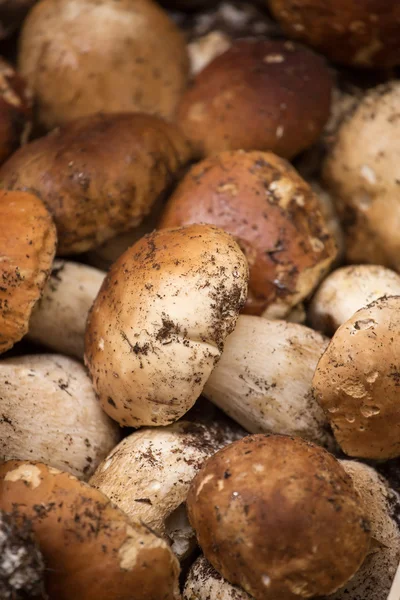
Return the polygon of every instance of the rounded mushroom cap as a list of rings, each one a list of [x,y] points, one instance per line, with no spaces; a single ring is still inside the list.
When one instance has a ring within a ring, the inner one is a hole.
[[[64,356],[42,354],[0,360],[0,454],[3,460],[22,459],[38,460],[57,468],[70,472],[81,478],[88,478],[94,471],[100,462],[119,441],[121,437],[119,428],[101,409],[83,365]]]
[[[56,250],[56,230],[50,215],[40,199],[33,194],[22,192],[9,192],[0,190],[0,257],[0,354],[9,349],[27,333],[29,320],[33,307],[41,295],[50,271],[51,266]]]
[[[25,22],[21,35],[18,61],[20,71],[34,90],[37,106],[37,112],[40,123],[49,129],[75,118],[97,113],[126,111],[152,113],[169,118],[173,116],[180,97],[186,86],[189,64],[184,38],[165,12],[153,0],[105,0],[100,3],[96,0],[43,0],[34,7]]]
[[[207,559],[227,580],[242,587],[257,600],[306,598],[332,593],[349,580],[364,560],[369,546],[369,526],[350,478],[335,458],[323,449],[299,438],[280,436],[254,435],[234,443],[221,450],[207,461],[192,483],[187,502],[190,521],[196,531],[199,543]]]
[[[400,455],[400,411],[398,398],[400,351],[400,340],[398,334],[398,326],[400,315],[400,295],[382,298],[359,310],[337,330],[325,352],[318,363],[313,380],[314,393],[317,400],[325,411],[337,440],[344,452],[350,456],[379,459],[389,459]]]
[[[252,598],[243,590],[236,586],[234,586],[224,579],[211,565],[204,556],[200,556],[193,564],[190,570],[186,580],[183,592],[183,600],[252,600]]]
[[[98,295],[88,319],[85,343],[85,361],[104,410],[123,426],[166,425],[175,421],[188,411],[200,395],[203,387],[222,352],[226,336],[234,329],[238,314],[246,299],[248,270],[245,258],[231,236],[216,228],[204,225],[195,225],[178,229],[158,231],[146,236],[125,252],[111,268]]]
[[[29,10],[37,0],[0,0],[0,38],[1,40],[10,36],[19,26]]]
[[[268,5],[288,36],[313,46],[334,61],[359,67],[389,67],[400,63],[400,50],[398,41],[400,34],[400,6],[397,0],[327,0],[267,0]]]
[[[375,88],[367,93],[352,114],[343,122],[338,131],[335,142],[325,161],[323,173],[325,183],[337,200],[337,205],[346,236],[346,256],[349,263],[362,263],[381,264],[400,270],[400,236],[399,232],[400,212],[398,200],[399,188],[398,166],[400,159],[400,119],[398,119],[398,108],[400,100],[400,82],[393,83]]]
[[[297,304],[309,295],[332,263],[336,254],[335,241],[328,231],[318,205],[318,201],[309,186],[286,161],[271,153],[235,151],[222,153],[206,159],[194,166],[183,179],[169,200],[158,227],[164,228],[204,222],[220,227],[233,235],[247,258],[250,274],[248,295],[244,312],[259,314],[266,310],[266,316],[284,317]]]
[[[357,311],[383,296],[400,295],[400,275],[384,267],[376,265],[350,265],[338,269],[329,274],[317,290],[309,307],[308,317],[313,328],[331,335]]]
[[[62,255],[80,253],[96,246],[108,239],[139,224],[150,211],[154,202],[174,181],[177,173],[190,158],[189,147],[178,129],[153,115],[127,114],[98,115],[79,119],[27,145],[14,154],[0,169],[0,180],[2,187],[12,189],[31,189],[38,193],[53,216],[57,227],[59,242],[58,253]]]
[[[193,145],[195,154],[200,157],[226,150],[270,150],[286,158],[291,158],[313,144],[318,138],[329,116],[332,83],[330,73],[323,60],[312,52],[289,42],[270,40],[243,40],[235,42],[228,51],[214,59],[196,78],[192,86],[186,91],[179,105],[178,120],[184,132]]]
[[[46,562],[47,589],[51,597],[61,600],[131,600],[133,589],[137,600],[179,600],[178,581],[179,566],[176,559],[166,543],[143,526],[129,521],[126,515],[111,504],[103,494],[72,476],[40,463],[10,461],[0,465],[0,508],[12,512],[19,519],[29,518],[32,522],[34,533]]]

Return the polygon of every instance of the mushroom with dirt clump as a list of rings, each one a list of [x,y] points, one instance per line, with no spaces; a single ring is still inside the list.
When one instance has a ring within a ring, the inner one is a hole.
[[[193,564],[186,579],[183,594],[183,600],[252,600],[252,597],[240,588],[231,584],[220,575],[211,565],[204,556],[200,556]]]
[[[193,225],[177,229],[166,229],[146,236],[130,248],[116,261],[106,277],[89,315],[85,340],[85,361],[103,409],[123,426],[166,425],[178,420],[193,406],[211,372],[221,355],[226,337],[234,329],[237,318],[246,298],[248,273],[245,257],[231,236],[219,229],[205,225]]]
[[[359,310],[337,330],[325,352],[318,363],[313,380],[313,388],[316,399],[324,410],[331,424],[336,439],[344,452],[350,456],[383,460],[400,456],[400,406],[398,401],[400,352],[399,320],[400,310],[400,295],[381,298]]]

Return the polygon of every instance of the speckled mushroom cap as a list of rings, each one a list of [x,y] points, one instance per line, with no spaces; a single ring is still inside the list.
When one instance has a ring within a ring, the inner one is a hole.
[[[359,568],[369,548],[369,525],[350,477],[336,459],[323,449],[299,438],[280,436],[254,435],[234,443],[221,450],[208,460],[192,483],[187,502],[190,521],[196,531],[199,543],[207,559],[228,581],[243,588],[257,600],[294,600],[332,593],[349,580]]]
[[[346,256],[348,262],[380,264],[400,270],[400,210],[398,201],[400,186],[398,167],[400,159],[400,120],[398,116],[398,108],[400,100],[400,82],[395,82],[374,88],[366,94],[355,110],[344,120],[337,133],[335,142],[325,161],[323,171],[324,182],[336,200],[346,238]]]
[[[40,196],[53,216],[57,227],[59,240],[58,255],[82,253],[121,232],[137,226],[150,211],[154,202],[174,181],[179,170],[190,158],[189,149],[185,140],[175,127],[156,117],[150,115],[122,113],[109,115],[97,115],[79,119],[27,145],[14,154],[0,169],[0,183],[3,188],[32,190]]]
[[[200,556],[193,564],[186,579],[183,594],[183,600],[252,600],[252,597],[240,588],[231,584],[220,575],[211,565],[204,556]]]
[[[268,5],[286,33],[291,37],[314,47],[334,61],[358,67],[389,67],[400,63],[400,49],[398,41],[400,34],[400,6],[397,0],[328,0],[267,0]]]
[[[200,72],[181,100],[178,112],[178,120],[185,134],[192,143],[196,156],[202,157],[225,150],[243,149],[248,150],[270,150],[286,158],[291,158],[313,144],[318,138],[329,116],[332,83],[330,73],[322,59],[311,51],[289,42],[270,40],[243,40],[235,42],[229,50],[216,58]]]
[[[177,27],[159,5],[151,0],[101,0],[43,0],[34,7],[25,22],[20,37],[18,63],[21,74],[25,77],[35,93],[38,120],[47,130],[76,118],[92,114],[125,111],[152,113],[168,118],[173,117],[178,101],[186,86],[189,64],[185,41]]]
[[[0,191],[0,350],[0,354],[9,349],[26,334],[31,313],[34,306],[40,297],[50,272],[51,265],[56,251],[56,230],[50,215],[39,198],[29,193]]]
[[[47,589],[51,597],[62,600],[131,600],[133,590],[135,600],[179,600],[178,576],[179,570],[178,562],[166,543],[143,526],[129,521],[128,517],[113,505],[103,494],[72,476],[40,463],[10,461],[0,465],[0,509],[12,512],[19,520],[27,517],[32,521],[33,529],[46,563]]]
[[[323,219],[317,199],[308,185],[288,162],[271,153],[235,151],[222,153],[206,159],[194,166],[183,179],[169,200],[158,227],[173,227],[202,222],[209,223],[222,228],[233,235],[247,258],[250,271],[249,288],[245,312],[259,314],[266,310],[266,315],[283,317],[297,304],[309,295],[332,263],[336,255],[336,244]]]
[[[233,331],[240,310],[246,298],[248,273],[245,257],[231,236],[219,229],[205,225],[193,225],[177,229],[167,229],[147,235],[129,249],[114,263],[101,288],[88,319],[85,342],[85,361],[101,403],[107,413],[123,426],[164,425],[174,422],[189,410],[201,393],[203,387],[222,352],[226,336]]]
[[[344,452],[350,456],[379,459],[389,459],[400,455],[400,409],[398,400],[400,351],[399,327],[400,295],[382,298],[359,310],[337,330],[325,352],[318,363],[313,380],[314,393],[317,400],[325,411],[337,440]]]

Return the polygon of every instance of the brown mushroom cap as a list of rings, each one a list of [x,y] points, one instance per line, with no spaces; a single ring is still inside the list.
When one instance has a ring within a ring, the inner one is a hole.
[[[41,197],[54,217],[59,237],[59,255],[83,252],[100,244],[118,233],[138,225],[150,211],[152,205],[173,181],[178,171],[190,157],[187,143],[175,127],[154,116],[139,114],[98,115],[79,119],[20,149],[0,169],[0,183],[2,188],[32,190]]]
[[[185,88],[188,75],[189,62],[184,38],[176,26],[158,4],[150,0],[102,0],[43,0],[34,7],[25,21],[20,40],[19,69],[34,91],[37,105],[37,115],[40,123],[48,129],[79,117],[102,112],[136,111],[156,114],[169,118],[173,116],[179,99]]]
[[[313,381],[314,394],[327,415],[338,443],[346,454],[356,457],[380,459],[389,459],[400,455],[400,416],[399,391],[400,338],[399,333],[400,295],[382,298],[359,310],[337,330],[325,352],[318,363]]]
[[[0,508],[13,513],[18,519],[29,518],[46,563],[47,589],[51,597],[60,600],[131,600],[133,593],[135,600],[178,600],[178,562],[166,543],[143,526],[132,522],[100,492],[72,476],[40,463],[10,461],[0,465]]]
[[[175,421],[188,411],[200,395],[203,387],[222,352],[225,339],[234,329],[239,312],[246,298],[248,270],[245,258],[231,236],[212,226],[194,225],[178,229],[164,230],[147,235],[125,252],[114,264],[106,277],[89,315],[85,340],[85,361],[104,410],[123,426],[166,425]]]
[[[56,248],[56,230],[50,215],[39,198],[29,193],[0,191],[0,328],[0,354],[9,349],[27,333],[29,320],[33,308],[41,295],[50,271]]]
[[[233,235],[247,258],[250,270],[249,289],[245,312],[252,314],[260,314],[266,309],[275,316],[285,316],[291,308],[309,295],[332,263],[336,254],[335,241],[326,228],[317,200],[309,186],[286,161],[270,153],[237,151],[222,153],[204,160],[193,167],[179,185],[170,199],[161,218],[160,227],[174,227],[195,223],[206,222],[222,228]]]
[[[369,545],[369,526],[350,478],[336,459],[323,449],[301,439],[284,436],[252,435],[232,444],[217,453],[207,461],[192,483],[187,502],[190,522],[195,529],[205,556],[227,580],[242,587],[257,600],[292,600],[333,593],[353,576],[365,558]]]
[[[214,59],[196,78],[192,86],[186,91],[179,105],[178,120],[185,134],[192,143],[196,155],[200,157],[226,150],[269,150],[286,158],[291,158],[313,144],[318,138],[329,116],[332,83],[330,73],[324,63],[323,59],[306,49],[289,42],[270,40],[244,40],[235,42],[228,51]]]
[[[359,67],[390,67],[400,63],[400,3],[396,0],[267,0],[267,4],[288,36],[313,46],[334,61]]]
[[[37,0],[0,0],[0,40],[9,37],[19,26],[29,10]]]

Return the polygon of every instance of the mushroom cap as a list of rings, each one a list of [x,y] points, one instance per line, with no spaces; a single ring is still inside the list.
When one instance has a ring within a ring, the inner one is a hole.
[[[126,111],[152,113],[169,118],[173,116],[179,99],[186,86],[189,63],[184,37],[173,22],[157,3],[147,0],[105,0],[100,3],[96,0],[43,0],[34,7],[24,23],[20,39],[18,62],[20,71],[34,91],[37,105],[37,115],[41,124],[49,129],[75,118],[97,113]]]
[[[10,358],[0,361],[0,453],[2,460],[16,459],[42,461],[52,466],[70,472],[79,478],[88,478],[102,460],[120,440],[121,436],[119,428],[101,409],[83,365],[64,356],[44,354]]]
[[[335,142],[324,163],[323,174],[325,184],[335,197],[346,237],[346,257],[348,262],[380,264],[400,270],[400,210],[398,201],[399,187],[398,166],[400,159],[400,119],[398,119],[398,108],[400,100],[400,82],[395,82],[370,90],[348,118],[344,120],[337,133]]]
[[[199,543],[206,557],[225,579],[243,588],[257,600],[293,600],[332,593],[349,580],[362,564],[369,547],[369,525],[359,498],[350,478],[336,459],[323,449],[301,439],[282,436],[255,435],[246,437],[222,449],[207,461],[192,483],[187,502],[190,521],[196,531]]]
[[[37,0],[0,0],[0,38],[1,40],[10,36],[19,26],[29,10]]]
[[[108,239],[139,224],[150,211],[153,204],[162,193],[173,183],[178,171],[190,157],[187,143],[175,127],[154,116],[139,114],[96,115],[79,119],[21,148],[0,168],[0,182],[2,187],[12,189],[26,189],[34,191],[42,198],[55,220],[59,239],[58,253],[62,255],[80,253],[96,246]]]
[[[328,269],[336,255],[335,239],[329,233],[319,208],[319,203],[309,186],[288,162],[271,153],[234,151],[222,153],[205,159],[191,168],[171,196],[161,217],[159,227],[164,228],[204,222],[220,227],[233,235],[247,258],[250,274],[248,296],[244,312],[260,314],[267,308],[267,315],[283,317],[298,303],[308,296]]]
[[[248,316],[239,316],[234,333],[227,338],[223,354],[204,387],[203,394],[251,433],[267,432],[281,434],[295,435],[326,446],[331,449],[335,447],[325,414],[312,395],[312,379],[319,360],[327,346],[328,340],[318,333],[307,327],[282,321],[270,321],[260,317]]]
[[[36,305],[30,318],[28,338],[57,352],[82,359],[84,354],[84,337],[88,313],[107,273],[86,265],[69,261],[56,260],[53,264],[51,273],[41,298]]]
[[[309,307],[308,317],[312,327],[325,333],[331,335],[358,310],[383,296],[400,295],[400,275],[389,269],[378,265],[349,265],[338,269],[329,274],[317,290]]]
[[[318,363],[313,380],[313,386],[315,397],[324,410],[331,424],[335,437],[344,452],[350,456],[379,459],[389,459],[400,455],[400,408],[398,400],[400,349],[400,340],[398,334],[398,327],[400,311],[400,295],[381,298],[358,311],[337,330],[325,352]]]
[[[187,137],[191,141],[196,155],[202,157],[225,150],[269,150],[286,158],[291,158],[313,144],[318,139],[329,116],[332,82],[330,73],[323,60],[311,51],[290,42],[271,40],[241,40],[235,42],[230,49],[213,60],[206,68],[201,71],[183,96],[178,108],[178,121]]]
[[[337,63],[359,67],[389,67],[400,63],[400,49],[398,41],[400,34],[400,6],[397,0],[327,0],[267,0],[267,4],[287,35],[315,48]]]
[[[47,588],[50,597],[65,600],[131,600],[133,589],[135,600],[178,600],[180,596],[178,590],[178,562],[166,543],[143,526],[132,522],[100,492],[72,476],[40,463],[10,461],[0,465],[0,508],[12,512],[19,519],[29,518],[32,522],[34,533],[46,562]]]
[[[111,268],[96,299],[88,319],[85,342],[85,361],[103,409],[123,426],[166,425],[175,421],[188,411],[200,395],[203,387],[222,352],[226,336],[234,329],[238,314],[246,299],[248,270],[245,258],[231,236],[215,227],[203,225],[194,225],[178,229],[164,230],[147,235],[125,252]]]
[[[183,594],[183,600],[252,600],[252,598],[243,590],[236,586],[234,586],[224,579],[211,565],[204,556],[200,556],[193,564],[186,579]]]
[[[22,192],[11,192],[0,190],[0,257],[0,354],[9,349],[26,334],[31,313],[35,304],[41,295],[50,271],[56,248],[56,230],[51,217],[40,199],[33,194]]]

